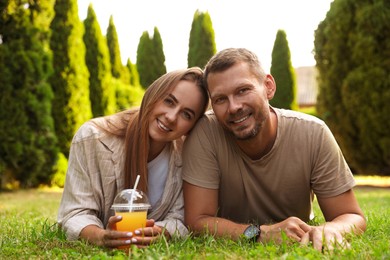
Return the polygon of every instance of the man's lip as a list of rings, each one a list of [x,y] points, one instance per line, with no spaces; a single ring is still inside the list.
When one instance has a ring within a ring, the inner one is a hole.
[[[247,120],[250,116],[250,114],[247,115],[239,118],[240,119],[233,120],[229,120],[229,123],[234,124],[239,124]]]

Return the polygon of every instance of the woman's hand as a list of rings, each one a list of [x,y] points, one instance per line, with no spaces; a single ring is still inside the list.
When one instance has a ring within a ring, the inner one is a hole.
[[[110,248],[116,248],[122,246],[129,246],[131,243],[131,239],[133,236],[132,232],[124,232],[115,230],[115,224],[123,219],[121,216],[113,216],[109,218],[108,223],[106,229],[103,229],[95,225],[91,225],[87,226],[81,231],[80,236],[82,238],[93,244]]]
[[[156,241],[163,235],[168,239],[170,238],[170,234],[163,228],[159,226],[155,225],[155,221],[152,219],[146,221],[146,227],[135,230],[133,235],[131,239],[131,244],[133,244],[140,248],[145,247],[151,244]]]

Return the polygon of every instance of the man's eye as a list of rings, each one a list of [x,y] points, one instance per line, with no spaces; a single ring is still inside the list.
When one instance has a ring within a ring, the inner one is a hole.
[[[248,88],[244,88],[239,90],[239,94],[243,94],[247,92],[248,90]]]
[[[225,98],[221,97],[214,99],[213,102],[215,104],[220,104],[224,102]]]

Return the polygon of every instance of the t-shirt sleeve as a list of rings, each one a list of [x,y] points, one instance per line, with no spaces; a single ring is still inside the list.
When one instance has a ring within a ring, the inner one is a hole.
[[[182,174],[183,180],[191,184],[205,188],[214,189],[218,189],[220,180],[220,177],[218,163],[216,157],[216,135],[218,135],[216,128],[217,123],[206,116],[204,116],[197,124],[185,141],[183,148],[183,170]]]
[[[355,181],[352,173],[348,165],[336,140],[328,127],[324,123],[320,126],[317,136],[316,134],[317,141],[312,142],[313,146],[312,148],[314,152],[312,153],[313,169],[311,177],[311,182],[312,188],[316,196],[323,198],[337,196],[349,190],[355,186]]]

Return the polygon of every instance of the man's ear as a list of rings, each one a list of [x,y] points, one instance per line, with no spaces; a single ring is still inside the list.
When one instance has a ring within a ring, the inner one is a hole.
[[[274,79],[272,75],[268,74],[267,74],[265,79],[264,84],[265,87],[268,100],[270,100],[274,97],[276,90],[276,84]]]

